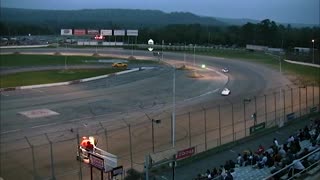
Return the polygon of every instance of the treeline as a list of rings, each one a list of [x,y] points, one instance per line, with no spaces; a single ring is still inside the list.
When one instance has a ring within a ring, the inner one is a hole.
[[[169,25],[163,28],[152,29],[148,28],[141,29],[139,32],[139,39],[143,42],[147,42],[148,38],[152,38],[156,42],[161,43],[163,39],[166,43],[193,44],[209,45],[213,44],[218,45],[227,45],[232,46],[232,45],[244,47],[247,44],[252,44],[263,45],[276,48],[289,48],[298,46],[301,47],[312,47],[311,39],[316,39],[319,43],[320,37],[320,28],[316,27],[294,28],[289,25],[286,26],[282,25],[278,25],[273,21],[266,19],[257,24],[249,23],[242,26],[229,26],[225,27],[209,26],[204,26],[199,24],[185,25]]]
[[[267,19],[257,23],[248,23],[242,26],[217,26],[198,24],[176,24],[159,27],[145,27],[139,28],[139,32],[138,43],[146,43],[150,38],[160,45],[163,39],[167,45],[168,43],[175,44],[190,44],[209,45],[216,44],[214,45],[244,46],[247,44],[254,44],[280,48],[280,47],[287,48],[299,46],[300,47],[311,47],[312,45],[311,40],[314,39],[318,42],[320,41],[320,27],[315,27],[295,28],[288,25],[279,25]],[[59,35],[61,27],[49,23],[45,24],[26,24],[6,23],[0,22],[0,34],[13,36],[18,35],[25,35],[29,34],[36,35]],[[118,28],[129,29],[123,26],[111,24],[107,27],[114,29]],[[94,27],[89,21],[85,26]],[[77,23],[69,25],[72,27],[77,27]],[[314,44],[317,48],[319,43],[318,43]]]

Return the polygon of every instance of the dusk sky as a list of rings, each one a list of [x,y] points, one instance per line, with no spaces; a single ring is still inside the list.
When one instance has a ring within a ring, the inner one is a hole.
[[[319,11],[320,7],[320,0],[1,0],[1,7],[25,8],[30,9],[62,9],[66,10],[75,9],[101,9],[110,8],[133,9],[152,9],[161,10],[165,12],[172,12],[177,11],[190,12],[199,15],[228,18],[246,18],[258,20],[269,19],[273,20],[277,22],[311,24],[319,25],[320,23]]]

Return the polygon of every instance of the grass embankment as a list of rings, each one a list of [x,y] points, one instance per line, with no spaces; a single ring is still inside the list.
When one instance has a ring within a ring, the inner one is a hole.
[[[198,54],[211,56],[242,60],[263,64],[280,71],[280,67],[279,58],[274,56],[269,55],[264,53],[256,52],[243,51],[227,50],[214,50],[210,52],[198,52]],[[320,68],[319,68],[288,63],[284,61],[282,61],[282,73],[288,77],[294,83],[301,84],[320,83]]]
[[[94,62],[94,60],[99,60],[104,59],[102,60],[115,59],[123,59],[123,58],[108,57],[104,57],[82,56],[67,56],[45,55],[33,55],[13,54],[10,54],[6,55],[0,55],[0,67],[17,67],[38,66],[65,65],[65,61],[68,65],[87,65],[98,64],[102,65],[104,64],[108,65],[108,63],[104,63]],[[145,63],[143,64],[157,63],[157,62],[149,60],[129,60],[128,64],[136,64]],[[87,61],[93,61],[91,62],[85,62]],[[111,68],[111,63],[109,63],[109,64]],[[127,58],[123,60],[128,60]]]
[[[44,55],[31,55],[13,54],[8,55],[0,55],[0,67],[13,68],[35,67],[48,66],[64,66],[65,62],[66,62],[69,68],[67,71],[59,70],[36,71],[32,72],[23,72],[12,74],[5,75],[1,75],[0,80],[0,88],[40,84],[60,82],[70,81],[80,79],[103,75],[121,71],[125,69],[112,69],[111,66],[112,63],[101,63],[93,61],[98,60],[118,59],[111,57],[103,57],[81,56],[66,56]],[[72,65],[97,65],[97,64],[101,65],[101,69],[76,69],[72,70]],[[158,63],[150,60],[128,60],[128,65],[130,69],[130,64],[145,64]],[[84,62],[86,61],[92,61],[90,62]]]
[[[123,70],[119,69],[113,69],[109,68],[107,69],[88,69],[66,70],[68,71],[60,70],[39,71],[29,72],[22,72],[8,75],[4,75],[0,77],[0,88],[9,87],[24,86],[29,85],[42,84],[69,81],[86,78],[102,75],[118,72]]]

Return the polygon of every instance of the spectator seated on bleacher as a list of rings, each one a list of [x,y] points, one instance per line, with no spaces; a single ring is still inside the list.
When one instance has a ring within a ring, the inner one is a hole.
[[[268,158],[267,160],[267,153],[262,153],[264,154],[260,155],[260,161],[257,162],[259,163],[255,164],[257,165],[253,167],[258,167],[260,169],[264,167],[267,162]]]
[[[240,153],[239,152],[237,159],[237,164],[240,166],[242,166],[244,162],[244,160]]]
[[[261,144],[260,144],[256,152],[256,154],[260,155],[264,153],[265,149]]]
[[[296,174],[304,170],[305,168],[301,162],[301,161],[297,159],[293,161],[293,166],[289,169],[288,176],[289,178],[292,177],[293,174]]]

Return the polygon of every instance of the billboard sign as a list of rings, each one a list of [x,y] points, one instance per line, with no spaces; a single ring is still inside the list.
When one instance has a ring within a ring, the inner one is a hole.
[[[104,170],[104,159],[99,157],[92,154],[90,154],[90,161],[89,161],[91,165],[101,170]]]
[[[61,35],[72,35],[72,29],[61,29]]]
[[[185,158],[192,156],[195,152],[195,147],[193,147],[179,151],[178,152],[176,156],[176,158],[177,160]]]
[[[99,30],[92,29],[88,29],[87,32],[88,35],[98,35],[99,34]]]
[[[120,166],[113,168],[111,172],[112,172],[112,176],[117,176],[123,174],[123,166]]]
[[[127,36],[138,36],[138,30],[127,30]]]
[[[74,35],[86,35],[86,30],[84,29],[74,29]]]
[[[114,36],[125,36],[125,30],[114,30]]]
[[[109,30],[101,29],[100,33],[102,34],[100,35],[107,36],[112,36],[112,30]]]

